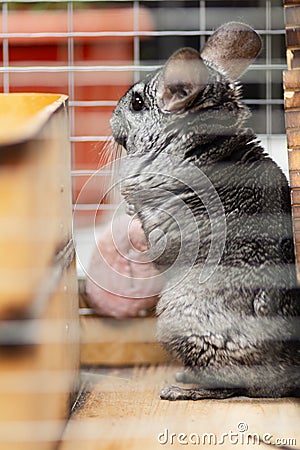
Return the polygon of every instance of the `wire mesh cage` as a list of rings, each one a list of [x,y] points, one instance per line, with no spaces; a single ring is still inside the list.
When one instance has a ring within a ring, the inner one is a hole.
[[[263,49],[257,60],[242,78],[243,95],[253,114],[249,124],[259,136],[267,150],[288,176],[282,85],[282,71],[286,68],[285,57],[285,36],[283,6],[280,0],[223,1],[219,0],[179,1],[97,1],[63,2],[58,0],[43,2],[1,0],[2,10],[0,23],[1,55],[2,60],[0,85],[3,92],[61,92],[69,95],[69,129],[72,152],[73,200],[76,205],[78,246],[84,248],[78,271],[87,266],[93,241],[89,227],[95,216],[103,218],[103,211],[113,210],[115,205],[102,195],[100,178],[110,177],[110,172],[101,171],[95,183],[85,184],[110,157],[106,145],[111,140],[109,120],[117,102],[131,84],[162,64],[176,48],[186,46],[201,48],[210,34],[222,23],[235,20],[247,23],[257,30],[263,39]]]
[[[103,145],[110,137],[109,119],[117,100],[134,81],[159,65],[179,46],[191,46],[199,49],[215,28],[226,21],[235,20],[243,21],[254,27],[263,38],[264,48],[257,61],[242,79],[245,100],[251,107],[253,114],[250,124],[266,143],[267,149],[287,172],[284,148],[284,136],[285,131],[283,112],[282,71],[285,67],[285,57],[283,9],[280,1],[257,0],[253,1],[201,1],[161,1],[59,2],[2,2],[2,68],[2,92],[14,92],[28,90],[53,92],[59,90],[69,95],[70,119],[70,137],[73,147],[73,172],[75,191],[77,195],[87,175],[98,167]],[[82,205],[82,209],[89,207]]]
[[[249,124],[259,136],[265,148],[288,175],[285,129],[283,106],[282,71],[286,68],[285,55],[285,35],[283,6],[280,0],[269,0],[225,1],[221,0],[175,1],[95,1],[63,2],[58,0],[43,2],[1,0],[2,10],[0,23],[1,55],[2,60],[0,85],[3,92],[60,92],[69,95],[69,132],[72,152],[73,203],[76,207],[76,221],[74,221],[79,259],[78,270],[80,276],[84,276],[95,242],[93,230],[95,220],[100,226],[106,217],[105,212],[113,211],[116,206],[103,192],[107,177],[111,175],[110,169],[97,171],[110,160],[108,143],[112,140],[109,121],[118,100],[132,83],[163,64],[173,51],[180,47],[189,46],[200,49],[207,39],[218,26],[227,21],[244,21],[258,31],[263,41],[263,49],[256,61],[241,79],[245,101],[253,112]],[[97,176],[94,182],[89,181],[96,172]],[[90,310],[81,309],[82,315]]]
[[[288,175],[282,80],[282,71],[286,69],[285,48],[285,32],[282,0],[257,0],[233,1],[219,0],[160,0],[60,1],[0,0],[2,9],[0,21],[1,50],[0,87],[3,93],[32,92],[63,93],[69,96],[69,135],[72,157],[73,206],[76,211],[76,220],[73,224],[80,256],[77,269],[79,277],[83,277],[89,263],[95,240],[92,228],[103,223],[116,206],[111,197],[102,195],[107,179],[111,177],[111,166],[103,169],[111,159],[110,149],[111,135],[109,120],[119,99],[133,83],[159,67],[177,48],[187,46],[200,49],[216,28],[227,21],[240,21],[251,25],[262,37],[263,49],[258,58],[242,78],[243,97],[253,113],[248,123],[258,135],[266,149]],[[140,335],[152,342],[156,339],[152,330],[145,330],[144,325],[138,323],[130,332],[136,348]],[[86,340],[96,343],[103,329],[90,328]],[[36,436],[37,449],[43,440],[43,427]],[[82,307],[79,311],[82,316],[91,314],[91,308]],[[104,336],[101,348],[104,354],[112,353],[112,349],[103,350],[107,342]],[[6,446],[14,433],[8,433]],[[95,182],[88,182],[96,175]],[[89,363],[88,358],[82,362]]]
[[[130,85],[144,75],[162,64],[174,50],[182,46],[190,46],[199,49],[213,30],[226,21],[236,20],[251,24],[263,38],[263,50],[256,62],[242,79],[244,99],[254,113],[249,123],[262,140],[265,147],[287,174],[287,164],[283,108],[282,71],[285,67],[285,54],[283,9],[280,1],[259,0],[253,1],[203,1],[166,1],[54,2],[2,2],[2,92],[34,91],[61,92],[69,94],[70,122],[70,136],[73,154],[73,169],[74,203],[88,179],[105,161],[104,148],[110,137],[109,120],[117,101]],[[81,210],[81,226],[87,225],[96,212],[115,208],[107,202],[99,206],[99,192],[91,185],[77,203],[77,216]]]

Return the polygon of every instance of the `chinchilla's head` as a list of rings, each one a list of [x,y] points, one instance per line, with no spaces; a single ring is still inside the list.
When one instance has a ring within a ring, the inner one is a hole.
[[[195,147],[214,139],[219,135],[232,135],[241,126],[249,115],[248,108],[240,102],[239,85],[235,82],[253,61],[261,50],[261,39],[253,29],[241,23],[231,22],[219,28],[209,39],[200,53],[192,48],[183,48],[175,52],[161,69],[150,75],[130,88],[117,105],[111,123],[114,140],[124,146],[129,154],[143,153],[152,151],[157,152],[164,150],[174,152],[183,157]]]

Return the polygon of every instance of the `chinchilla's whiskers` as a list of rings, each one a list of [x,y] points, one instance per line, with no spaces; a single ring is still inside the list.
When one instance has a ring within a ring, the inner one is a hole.
[[[108,164],[112,164],[122,156],[123,147],[115,141],[113,140],[109,140],[111,141],[106,141],[102,148],[99,152],[99,157],[98,168],[102,167]]]
[[[100,157],[99,164],[99,169],[104,168],[111,172],[108,183],[110,187],[107,192],[106,199],[109,203],[116,204],[120,202],[120,195],[118,187],[118,183],[116,183],[118,176],[121,155],[123,150],[122,146],[115,141],[108,141],[103,147]]]
[[[114,159],[111,165],[112,167],[112,183],[116,183],[116,189],[113,189],[114,195],[113,201],[116,203],[120,201],[120,193],[118,188],[119,186],[117,182],[119,170],[120,168],[120,159],[122,155],[123,147],[119,144],[115,142],[114,143]]]
[[[106,141],[104,145],[102,147],[98,154],[99,156],[98,164],[98,168],[100,168],[110,163],[114,160],[114,145],[112,141]]]
[[[99,168],[98,163],[99,159],[98,156],[101,152],[101,142],[99,142],[97,141],[91,145],[88,151],[88,157],[91,164],[97,168]]]

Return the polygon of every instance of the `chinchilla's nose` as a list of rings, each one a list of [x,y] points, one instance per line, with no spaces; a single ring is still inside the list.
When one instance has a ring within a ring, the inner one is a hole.
[[[127,150],[126,145],[127,141],[127,137],[125,129],[121,126],[120,121],[116,115],[115,116],[115,112],[113,116],[110,120],[110,124],[112,132],[112,135],[115,141],[122,146]]]

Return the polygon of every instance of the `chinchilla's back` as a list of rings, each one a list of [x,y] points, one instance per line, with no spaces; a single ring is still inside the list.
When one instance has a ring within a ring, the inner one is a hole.
[[[165,276],[166,284],[157,308],[158,318],[158,338],[194,375],[199,386],[190,390],[172,386],[162,391],[161,397],[168,400],[182,399],[222,398],[238,394],[269,397],[296,395],[299,391],[299,343],[298,332],[299,298],[296,283],[289,186],[280,168],[263,150],[252,131],[244,125],[250,113],[241,100],[239,85],[235,81],[255,58],[261,47],[261,40],[252,29],[243,24],[229,23],[216,30],[200,53],[186,47],[174,53],[163,68],[132,87],[119,102],[111,122],[115,140],[124,146],[128,154],[122,164],[122,192],[127,202],[140,219],[156,265]]]

